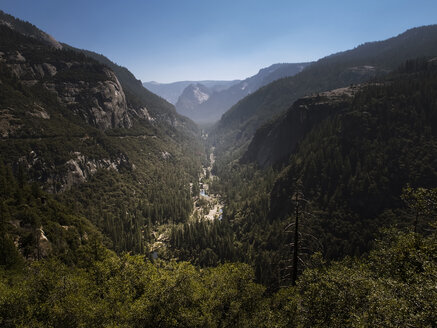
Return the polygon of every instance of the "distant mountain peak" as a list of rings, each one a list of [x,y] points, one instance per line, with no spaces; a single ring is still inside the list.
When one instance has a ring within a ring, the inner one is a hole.
[[[229,147],[244,147],[252,138],[258,129],[266,129],[267,123],[274,119],[276,123],[284,117],[278,114],[292,110],[292,104],[298,99],[306,95],[349,86],[362,83],[386,75],[407,60],[417,58],[435,58],[437,54],[437,25],[431,25],[411,29],[397,36],[381,41],[369,42],[359,45],[352,49],[330,55],[320,59],[295,76],[282,79],[274,82],[259,89],[243,99],[221,116],[221,120],[216,125],[209,135],[212,140],[221,140],[216,145],[216,150],[224,149],[228,151]],[[261,69],[260,73],[266,72]],[[270,123],[271,127],[276,126]]]
[[[199,123],[210,123],[218,120],[224,112],[225,112],[243,98],[264,86],[280,78],[292,76],[302,71],[310,63],[277,63],[265,68],[260,69],[257,75],[255,75],[221,90],[213,90],[209,87],[209,92],[204,89],[200,91],[195,90],[196,84],[189,85],[184,91],[176,104],[176,108],[178,112],[186,116]],[[191,98],[196,99],[195,101],[187,100]],[[206,86],[202,84],[202,89]]]
[[[191,84],[195,84],[199,83],[205,86],[211,90],[217,92],[226,89],[239,82],[239,80],[227,81],[209,80],[204,81],[180,81],[169,83],[160,83],[155,81],[145,82],[143,84],[144,87],[154,93],[165,99],[169,102],[175,105],[182,94],[185,88]]]
[[[214,92],[202,84],[198,83],[194,83],[187,86],[182,93],[178,100],[176,104],[176,108],[184,108],[184,111],[180,112],[180,113],[185,115],[190,116],[190,111],[195,110],[195,108],[208,100],[213,93]]]
[[[205,90],[206,87],[201,84],[194,84],[196,85],[192,85],[191,84],[194,97],[197,99],[199,104],[200,104],[208,100],[210,96],[210,90],[208,89]]]

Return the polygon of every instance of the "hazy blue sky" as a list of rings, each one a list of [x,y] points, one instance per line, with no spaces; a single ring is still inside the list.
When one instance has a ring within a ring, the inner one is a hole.
[[[141,80],[165,82],[181,80],[226,79],[240,79],[253,75],[261,68],[277,62],[298,62],[315,60],[338,51],[346,50],[368,41],[382,40],[400,33],[412,27],[437,23],[437,0],[359,0],[338,1],[320,0],[196,0],[0,0],[0,9],[21,19],[29,21],[61,41],[77,47],[92,50],[103,54],[117,63],[128,68]]]

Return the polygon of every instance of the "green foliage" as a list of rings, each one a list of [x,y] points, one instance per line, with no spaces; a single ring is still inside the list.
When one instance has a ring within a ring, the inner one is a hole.
[[[109,253],[100,260],[92,262],[87,268],[69,268],[53,259],[36,262],[18,276],[11,276],[6,272],[0,272],[0,324],[4,327],[22,326],[77,327],[94,327],[111,326],[134,327],[253,327],[261,323],[258,319],[263,310],[263,287],[253,282],[253,274],[248,266],[240,264],[228,264],[204,271],[200,271],[188,263],[160,262],[153,264],[141,257],[125,255],[117,258]]]
[[[245,166],[235,165],[230,168],[219,158],[215,164],[213,173],[220,176],[220,182],[213,182],[210,186],[210,191],[221,195],[225,205],[223,212],[223,219],[211,222],[207,221],[190,222],[176,227],[172,230],[170,241],[172,255],[181,260],[187,260],[197,265],[204,266],[209,266],[228,261],[239,261],[248,263],[254,267],[257,281],[262,283],[273,289],[280,287],[280,266],[285,258],[291,254],[287,244],[291,242],[290,235],[284,232],[287,222],[269,218],[269,193],[273,186],[276,173],[271,169],[262,172],[251,166]]]
[[[271,120],[281,120],[280,114],[288,109],[297,99],[307,95],[360,83],[382,76],[395,69],[409,59],[420,57],[427,57],[434,58],[437,54],[437,25],[432,25],[409,30],[398,36],[383,41],[367,43],[350,50],[325,57],[312,64],[300,73],[292,77],[280,79],[262,88],[243,99],[224,114],[221,119],[212,130],[209,137],[209,141],[216,146],[218,151],[231,154],[236,150],[245,148],[257,129]],[[233,160],[239,157],[233,156]]]
[[[413,189],[412,187],[408,186],[404,188],[401,197],[411,210],[414,211],[415,218],[414,223],[414,232],[417,232],[419,224],[423,221],[428,222],[432,217],[436,215],[437,207],[437,188],[432,189],[420,188]]]
[[[23,266],[24,258],[31,259],[37,259],[48,256],[56,256],[63,261],[70,264],[78,263],[79,259],[78,251],[81,246],[100,238],[100,234],[96,229],[86,218],[73,214],[64,206],[42,191],[36,184],[30,185],[22,177],[15,178],[12,173],[10,167],[4,165],[0,159],[0,265],[9,268]]]
[[[437,266],[435,234],[426,238],[411,233],[407,234],[391,231],[370,255],[368,259],[359,261],[346,260],[332,265],[330,267],[307,271],[301,277],[298,287],[302,296],[302,327],[308,327],[364,327],[397,327],[401,326],[432,327],[437,319],[435,312],[437,295],[434,288]]]
[[[401,227],[413,227],[415,218],[405,211],[405,206],[401,199],[402,190],[408,183],[413,187],[435,188],[437,184],[437,173],[434,163],[437,157],[436,146],[437,111],[434,90],[437,86],[436,66],[431,63],[420,60],[405,64],[409,67],[408,74],[404,68],[388,77],[386,81],[368,86],[355,96],[352,105],[314,127],[300,144],[296,152],[292,154],[285,169],[280,174],[271,193],[271,217],[287,217],[290,206],[288,197],[296,190],[293,183],[296,177],[302,177],[305,196],[312,201],[319,215],[311,222],[324,247],[324,253],[327,258],[339,258],[345,255],[358,255],[368,250],[378,228],[382,226],[397,224]],[[427,215],[421,221],[421,229],[425,228],[431,218]],[[412,67],[416,67],[412,73]]]
[[[186,222],[192,210],[192,200],[189,191],[189,182],[196,182],[203,150],[197,137],[197,131],[192,122],[178,116],[171,105],[144,89],[129,71],[114,64],[104,57],[66,46],[61,51],[47,46],[36,39],[27,37],[4,26],[0,26],[0,44],[8,61],[0,66],[0,78],[2,85],[0,96],[2,137],[0,141],[0,150],[5,162],[18,174],[21,168],[26,167],[26,180],[37,181],[47,190],[57,194],[57,200],[68,205],[69,211],[87,217],[108,237],[104,242],[118,252],[127,251],[143,254],[147,253],[152,230],[160,224]],[[114,129],[102,131],[92,125],[86,113],[93,105],[89,103],[93,88],[100,83],[109,79],[107,65],[115,70],[125,90],[133,124],[131,128]],[[84,91],[75,99],[78,103],[72,108],[59,100],[55,91],[72,84],[83,86]],[[20,81],[14,72],[16,62],[20,65],[28,65],[28,71]],[[153,119],[149,120],[138,118],[132,109],[146,108]],[[56,68],[56,74],[33,74],[48,63]],[[25,58],[24,62],[12,59],[18,52]],[[32,34],[41,32],[31,25]],[[41,116],[41,110],[48,115]]]
[[[5,65],[0,65],[2,117],[11,124],[14,138],[1,138],[0,149],[7,166],[0,161],[0,327],[396,327],[400,326],[433,327],[436,321],[437,246],[435,229],[425,235],[420,234],[435,218],[436,187],[435,148],[437,123],[435,93],[437,86],[435,66],[425,61],[410,61],[386,80],[366,87],[354,99],[352,105],[314,127],[281,172],[270,169],[262,171],[251,165],[241,165],[232,159],[241,154],[241,149],[217,149],[219,157],[212,170],[221,180],[211,181],[210,191],[221,195],[226,205],[222,221],[187,221],[192,211],[192,196],[198,194],[198,174],[204,150],[200,146],[191,123],[177,117],[170,105],[145,91],[130,73],[99,55],[88,53],[101,63],[76,52],[50,49],[41,43],[0,25],[0,46],[7,51],[18,51],[34,63],[71,61],[77,63],[48,80],[59,83],[84,80],[92,84],[102,80],[103,64],[114,68],[126,91],[129,107],[136,109],[146,106],[156,121],[134,119],[134,128],[99,131],[58,103],[56,96],[39,84],[22,84]],[[295,85],[299,78],[278,80],[276,94],[265,88],[237,106],[253,105],[256,111],[264,106],[269,111],[254,118],[250,109],[240,112],[238,127],[231,136],[244,146],[260,122],[278,110],[299,93],[362,80],[353,65],[390,65],[417,51],[416,47],[402,47],[403,41],[396,38],[386,42],[389,50],[381,50],[380,44],[368,44],[355,51],[322,60],[304,75],[312,82]],[[348,258],[328,264],[314,256],[294,288],[281,288],[281,271],[290,255],[291,236],[283,231],[289,222],[296,177],[301,177],[305,195],[314,207],[311,227],[325,245],[324,254],[327,258],[340,258],[347,254],[357,255],[368,250],[378,228],[396,222],[411,229],[413,220],[416,234],[389,230],[366,258]],[[78,151],[85,160],[80,169],[99,161],[110,161],[113,169],[98,168],[83,182],[54,197],[28,181],[53,181],[52,191],[60,191],[66,173],[65,162],[78,159]],[[178,260],[152,262],[145,256],[126,254],[145,254],[154,241],[154,233],[164,225],[169,228],[168,255]],[[419,39],[415,45],[429,55],[434,53],[434,44]],[[44,108],[51,120],[33,116],[35,108]],[[434,27],[419,30],[433,38]],[[34,26],[22,24],[24,31],[34,31]],[[267,95],[259,107],[255,106],[261,95]],[[295,86],[296,92],[280,98]]]
[[[180,260],[190,261],[191,263],[205,267],[215,266],[226,261],[236,261],[241,259],[242,253],[239,245],[235,243],[235,234],[232,230],[230,225],[222,221],[198,221],[186,223],[182,225],[176,226],[172,229],[169,243],[171,247],[170,251],[172,256]]]
[[[304,197],[311,203],[311,213],[305,221],[305,231],[309,236],[305,242],[308,252],[321,251],[326,259],[340,259],[347,255],[358,256],[369,251],[380,227],[395,225],[405,230],[412,230],[415,224],[417,204],[411,204],[409,209],[401,198],[404,187],[409,183],[414,188],[407,193],[414,202],[421,193],[427,206],[433,201],[432,190],[414,189],[419,186],[434,188],[437,184],[437,176],[434,163],[437,157],[435,144],[436,140],[435,76],[436,66],[426,60],[407,61],[402,67],[382,81],[367,85],[355,96],[348,107],[342,107],[332,115],[312,128],[299,144],[296,152],[292,154],[285,168],[269,168],[261,171],[252,165],[244,165],[232,159],[234,154],[216,151],[217,160],[212,173],[220,177],[219,183],[211,183],[211,191],[220,194],[225,203],[223,221],[214,223],[200,222],[176,228],[171,240],[173,256],[204,266],[225,261],[239,261],[250,263],[255,269],[257,281],[269,286],[269,290],[277,290],[280,286],[287,259],[291,259],[291,235],[284,232],[294,208],[291,198],[296,189],[294,183],[297,177],[302,177]],[[425,232],[429,223],[434,219],[434,212],[425,214],[422,210],[418,222],[418,232]]]
[[[200,165],[195,145],[189,143],[177,145],[170,141],[153,138],[149,140],[133,136],[107,137],[110,144],[127,153],[129,157],[129,162],[134,163],[136,169],[116,170],[98,170],[87,182],[74,186],[68,191],[59,196],[62,201],[71,205],[71,210],[79,212],[88,218],[111,239],[113,247],[117,252],[130,251],[139,254],[143,254],[148,251],[148,244],[151,240],[150,232],[161,224],[186,222],[192,210],[192,199],[190,193],[189,183],[197,180],[197,172]],[[164,150],[171,153],[171,158],[165,159],[162,154]]]
[[[14,243],[10,236],[9,236],[3,232],[0,236],[0,266],[10,269],[9,268],[19,267],[23,264],[23,260]]]
[[[0,268],[0,324],[4,327],[26,326],[43,327],[104,327],[108,326],[127,327],[327,327],[398,327],[404,325],[418,327],[433,327],[436,319],[436,305],[435,277],[437,273],[437,247],[435,230],[427,237],[411,233],[407,234],[392,230],[387,232],[366,260],[349,259],[307,270],[301,276],[296,287],[282,289],[270,297],[266,296],[264,287],[254,282],[254,272],[247,264],[229,263],[206,269],[199,269],[186,262],[151,262],[141,256],[124,255],[119,257],[107,251],[83,265],[70,267],[54,259],[39,260],[19,271],[5,271]]]

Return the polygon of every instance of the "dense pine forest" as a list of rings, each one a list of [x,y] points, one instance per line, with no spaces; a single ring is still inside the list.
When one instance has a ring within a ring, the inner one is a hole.
[[[388,50],[380,51],[379,43],[357,47],[365,52],[348,52],[319,61],[292,78],[273,82],[234,106],[215,126],[203,130],[176,112],[171,104],[144,89],[132,73],[99,54],[56,43],[36,27],[0,12],[0,49],[0,327],[435,327],[437,308],[437,52],[423,41],[433,37],[434,26],[407,32],[407,37],[390,39]],[[376,71],[356,75],[356,63],[380,66]],[[302,81],[292,95],[283,91]],[[236,114],[239,120],[222,126]],[[386,54],[398,54],[390,62]]]
[[[28,185],[12,175],[10,169],[1,166],[1,219],[0,318],[2,327],[101,327],[105,326],[132,327],[320,327],[368,326],[397,327],[404,325],[419,327],[432,327],[436,320],[436,307],[435,278],[437,274],[436,258],[437,246],[435,221],[425,235],[393,229],[383,231],[367,256],[360,259],[348,257],[340,261],[327,263],[320,253],[313,254],[308,268],[300,275],[296,286],[283,287],[273,293],[256,281],[254,268],[243,263],[227,263],[201,268],[188,262],[176,261],[151,260],[143,255],[117,255],[102,245],[101,235],[85,218],[72,215],[65,207],[34,185]],[[422,189],[411,192],[411,207],[420,211],[420,219],[436,215],[437,190]],[[20,253],[10,237],[20,233]],[[49,244],[51,257],[46,254]]]

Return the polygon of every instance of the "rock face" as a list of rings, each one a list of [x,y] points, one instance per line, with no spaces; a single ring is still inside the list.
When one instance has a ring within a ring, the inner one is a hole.
[[[47,62],[36,62],[29,60],[19,51],[7,53],[0,53],[0,59],[23,84],[31,86],[41,82],[44,87],[56,94],[59,102],[90,124],[104,130],[112,128],[128,128],[132,126],[125,95],[122,87],[114,72],[100,64],[87,62],[84,63],[54,60],[50,63],[51,58],[47,58]],[[93,71],[93,75],[100,78],[86,79],[76,79],[75,75],[79,78],[88,70]]]
[[[155,121],[145,106],[133,109],[128,107],[128,103],[121,84],[113,71],[106,66],[82,54],[67,50],[56,50],[32,36],[27,35],[23,36],[4,24],[0,24],[1,47],[0,56],[0,86],[3,92],[0,101],[0,142],[2,142],[2,153],[8,153],[12,167],[17,168],[20,164],[27,169],[29,178],[42,184],[47,191],[60,192],[70,189],[72,185],[85,182],[100,169],[117,170],[121,168],[132,169],[126,154],[102,139],[107,135],[95,129],[105,130],[117,128],[129,128],[133,125],[132,120]],[[39,33],[35,29],[32,34]]]
[[[315,125],[327,117],[348,107],[353,96],[362,87],[358,86],[342,88],[302,98],[296,101],[290,109],[285,113],[283,117],[261,127],[256,133],[249,145],[248,149],[242,158],[242,162],[256,162],[260,167],[265,167],[287,159],[296,148],[299,143],[311,129]]]
[[[196,84],[191,84],[186,87],[178,99],[176,106],[177,111],[181,114],[190,117],[196,116],[196,108],[201,104],[208,100],[211,95],[214,92],[202,84],[198,83]]]
[[[185,117],[178,114],[173,105],[143,87],[141,81],[136,79],[134,75],[124,67],[117,65],[102,55],[89,51],[77,49],[66,45],[63,46],[65,48],[84,54],[111,69],[116,75],[122,86],[127,97],[127,101],[132,107],[128,109],[132,119],[137,118],[141,120],[145,120],[149,123],[153,122],[156,125],[169,125],[185,134],[193,135],[197,135],[199,131],[196,125]],[[145,107],[148,114],[144,115]]]
[[[69,155],[70,159],[56,168],[53,163],[47,163],[42,154],[32,151],[28,154],[20,158],[20,164],[24,166],[34,179],[44,184],[44,189],[49,192],[54,193],[62,192],[70,189],[73,185],[85,182],[100,169],[113,170],[118,172],[122,168],[132,169],[132,165],[126,155],[122,153],[113,158],[94,158],[83,154],[79,152],[74,152]]]
[[[96,87],[91,89],[92,95],[92,100],[95,105],[91,108],[93,124],[103,129],[118,127],[123,127],[128,128],[132,126],[132,123],[128,115],[128,111],[126,98],[120,83],[114,73],[108,69],[104,69],[105,74],[108,76],[108,80],[98,82]]]
[[[56,93],[60,102],[77,114],[90,124],[104,130],[112,128],[128,128],[132,126],[131,120],[128,114],[128,108],[125,95],[123,91],[122,87],[114,73],[107,68],[103,68],[102,71],[105,75],[106,79],[92,83],[87,81],[67,82],[63,82],[55,84],[45,83],[46,88]]]
[[[107,159],[94,159],[86,157],[79,152],[74,153],[74,158],[70,159],[64,166],[65,172],[61,177],[57,176],[50,176],[47,180],[48,191],[53,192],[62,192],[70,189],[73,185],[82,183],[87,181],[92,175],[96,173],[98,169],[105,169],[118,171],[120,167],[125,166],[130,166],[130,165],[126,156],[122,154],[115,160]]]
[[[218,92],[227,89],[233,85],[241,81],[238,80],[226,81],[205,80],[200,81],[181,81],[170,83],[160,83],[152,81],[141,83],[145,88],[158,95],[174,105],[177,103],[178,99],[186,88],[191,84],[197,84],[199,83],[206,87],[211,91]]]
[[[184,91],[176,104],[176,108],[178,112],[190,118],[199,123],[209,123],[217,121],[225,112],[243,98],[262,87],[278,79],[288,76],[292,76],[302,71],[302,70],[311,63],[285,63],[281,64],[275,64],[261,70],[255,75],[232,85],[225,89],[214,90],[206,88],[201,89],[199,85],[190,85]]]

